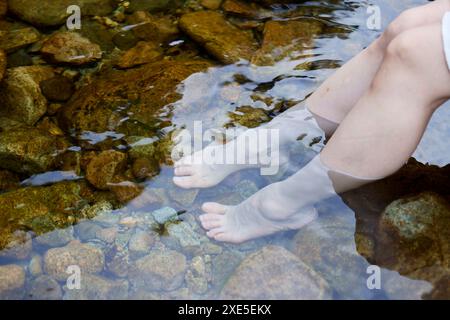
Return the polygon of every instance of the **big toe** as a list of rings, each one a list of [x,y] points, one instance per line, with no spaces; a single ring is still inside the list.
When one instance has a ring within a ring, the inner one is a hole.
[[[188,176],[175,176],[173,179],[174,184],[181,188],[187,189],[194,188],[194,185],[192,177]]]

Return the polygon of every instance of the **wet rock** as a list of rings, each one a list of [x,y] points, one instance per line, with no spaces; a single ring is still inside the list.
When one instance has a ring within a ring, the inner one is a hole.
[[[60,121],[64,128],[97,132],[112,131],[130,123],[144,124],[145,130],[148,134],[148,126],[155,127],[155,115],[163,107],[178,100],[181,96],[176,87],[191,74],[202,71],[211,65],[206,60],[184,61],[174,61],[167,59],[124,71],[112,70],[103,72],[88,85],[84,86],[78,90],[65,106],[60,114]],[[129,116],[129,121],[123,122],[123,116],[124,108]]]
[[[25,49],[21,49],[17,51],[8,55],[8,62],[7,66],[8,68],[12,68],[24,66],[29,66],[33,65],[33,61],[32,58]]]
[[[25,282],[25,272],[23,268],[17,265],[4,265],[0,267],[0,299],[19,299],[24,294],[21,292]]]
[[[9,10],[23,20],[37,26],[56,26],[64,24],[71,13],[67,13],[67,8],[72,5],[78,5],[80,8],[83,15],[92,16],[103,16],[108,14],[113,10],[112,1],[108,0],[60,0],[56,1],[52,0],[42,0],[38,2],[30,0],[8,0]]]
[[[108,53],[113,51],[116,47],[113,40],[114,37],[117,32],[113,29],[112,29],[97,21],[93,20],[86,20],[88,21],[83,21],[81,30],[76,31],[85,38],[89,39],[93,43],[98,44],[103,51]]]
[[[107,150],[109,151],[104,151],[99,154],[90,161],[87,167],[86,174],[86,179],[93,185],[99,189],[105,190],[109,189],[111,183],[117,182],[117,176],[122,173],[126,165],[127,158],[125,153],[112,150]]]
[[[120,203],[125,204],[134,199],[138,197],[139,197],[143,190],[143,187],[135,183],[128,181],[124,181],[117,183],[113,183],[110,187],[110,189],[114,194],[116,198]]]
[[[39,32],[35,29],[30,27],[25,27],[27,28],[23,28],[6,31],[0,31],[0,49],[2,49],[9,53],[16,51],[29,45],[35,43],[40,40],[41,36]]]
[[[24,231],[18,230],[13,232],[10,236],[6,245],[0,252],[0,258],[5,257],[11,259],[18,260],[22,260],[28,258],[32,250],[32,239],[30,234]]]
[[[121,50],[128,50],[136,46],[139,41],[139,39],[135,36],[131,30],[124,30],[126,31],[121,31],[115,34],[112,40],[114,42],[115,46]]]
[[[200,247],[203,242],[208,242],[208,239],[204,236],[201,235],[194,231],[192,227],[189,223],[185,222],[181,222],[177,223],[171,223],[168,225],[166,227],[169,237],[176,240],[182,248],[187,249],[193,249],[196,247]]]
[[[43,274],[43,264],[42,257],[39,255],[34,255],[31,259],[28,265],[28,271],[32,277],[37,277]]]
[[[159,167],[159,163],[155,161],[153,161],[147,158],[137,158],[133,163],[132,167],[132,171],[134,176],[139,179],[144,179],[155,176],[159,173],[160,168]],[[1,177],[1,172],[0,175]]]
[[[199,191],[198,189],[188,190],[174,187],[174,188],[169,189],[168,193],[172,200],[174,201],[183,207],[187,207],[191,206],[194,202],[197,196]]]
[[[2,231],[0,235],[0,248],[4,248],[9,243],[15,239],[13,235],[16,230],[25,229],[33,231],[38,235],[59,228],[63,228],[73,223],[73,219],[78,216],[80,207],[86,202],[91,191],[85,184],[74,182],[62,182],[50,186],[28,187],[19,189],[8,193],[0,194],[0,205],[4,219],[0,219],[0,227]]]
[[[138,288],[144,288],[148,290],[158,290],[171,291],[180,287],[183,283],[187,265],[185,256],[173,250],[153,250],[150,254],[136,261],[131,272],[130,279],[134,286]]]
[[[256,4],[238,0],[225,0],[222,4],[222,9],[228,14],[234,15],[245,18],[254,19],[259,19],[267,17],[270,15],[270,12],[264,10]]]
[[[73,231],[73,227],[68,227],[70,228],[55,230],[37,237],[35,240],[38,243],[45,246],[52,247],[58,247],[63,246],[70,242],[70,241],[74,240]]]
[[[88,244],[82,244],[76,240],[64,247],[51,249],[47,251],[44,257],[44,262],[46,273],[60,281],[66,281],[69,275],[66,271],[69,266],[74,265],[79,266],[83,273],[83,275],[101,272],[104,267],[105,258],[103,252],[99,249]]]
[[[40,86],[42,92],[47,99],[52,101],[61,102],[67,101],[71,97],[74,92],[74,86],[72,82],[67,78],[63,76],[55,76],[55,77],[41,81]]]
[[[75,230],[77,234],[77,237],[82,241],[86,241],[97,238],[97,232],[98,232],[103,229],[97,224],[96,223],[89,220],[87,220],[81,222],[75,226]]]
[[[210,10],[215,10],[219,9],[222,2],[222,0],[203,0],[200,2],[203,7]]]
[[[27,66],[8,69],[6,73],[5,78],[0,86],[0,105],[2,105],[0,114],[14,120],[22,122],[28,125],[33,125],[44,115],[47,109],[47,101],[40,88],[39,83],[54,76],[52,68],[44,66]]]
[[[129,244],[129,250],[132,255],[137,256],[142,256],[148,253],[153,245],[155,241],[155,234],[151,235],[148,231],[137,230],[130,239]]]
[[[0,167],[19,173],[32,174],[44,172],[53,168],[56,164],[55,156],[62,152],[67,146],[67,142],[60,137],[53,136],[48,133],[38,129],[32,128],[21,128],[0,132]]]
[[[400,275],[396,272],[387,270],[382,270],[381,275],[381,288],[387,295],[390,300],[421,300],[428,293],[432,290],[433,286],[432,284],[426,281],[420,280],[415,280],[404,277]]]
[[[163,208],[153,211],[152,214],[153,217],[157,223],[162,224],[169,222],[177,221],[178,219],[178,215],[176,210],[172,208],[168,207],[163,207]]]
[[[251,33],[239,29],[227,21],[221,13],[212,11],[200,11],[183,15],[179,23],[180,28],[194,40],[202,46],[213,56],[222,62],[227,64],[236,62],[241,59],[250,60],[257,48],[257,44]]]
[[[221,298],[227,299],[330,299],[331,297],[331,291],[326,281],[294,255],[282,247],[272,246],[267,246],[257,252],[252,254],[245,259],[226,283],[221,293]]]
[[[208,289],[208,278],[206,265],[204,260],[201,256],[196,256],[191,260],[190,267],[186,273],[185,277],[187,286],[193,293],[201,295],[205,293]]]
[[[101,225],[105,227],[115,225],[119,218],[118,216],[112,213],[113,206],[110,202],[106,201],[99,201],[91,206],[87,206],[82,209],[82,216],[89,219],[93,219]]]
[[[96,238],[108,244],[114,243],[115,240],[118,232],[118,229],[115,227],[110,227],[112,228],[107,228],[99,230],[96,233]]]
[[[64,300],[122,300],[128,298],[128,290],[129,286],[128,281],[122,279],[120,280],[112,280],[102,277],[90,274],[83,274],[80,285],[82,287],[78,290],[70,290],[65,285],[64,289],[65,293],[64,296]]]
[[[167,10],[173,8],[175,3],[176,3],[176,0],[132,0],[128,1],[130,2],[129,10],[133,12],[136,11],[146,11],[155,12]]]
[[[312,48],[314,36],[319,34],[323,31],[324,25],[317,20],[309,19],[300,19],[302,20],[278,21],[267,21],[264,28],[264,36],[262,46],[255,55],[252,60],[252,63],[262,66],[263,65],[272,65],[277,62],[286,58],[297,61],[305,49]]]
[[[62,300],[62,290],[60,286],[56,280],[51,277],[46,275],[42,275],[31,281],[29,285],[29,289],[28,289],[26,298],[32,300]]]
[[[130,264],[130,260],[129,255],[127,251],[120,251],[115,254],[107,263],[107,267],[109,272],[118,277],[119,277],[123,278],[128,276]]]
[[[138,39],[156,44],[156,45],[163,44],[174,39],[179,35],[179,31],[177,26],[174,22],[174,18],[170,16],[158,16],[152,15],[147,12],[136,12],[129,18],[129,22],[132,26],[131,33]]]
[[[416,196],[406,198],[395,201],[388,206],[383,213],[380,220],[378,241],[378,245],[390,249],[383,252],[379,252],[379,258],[383,261],[389,263],[389,267],[393,268],[402,274],[410,274],[419,269],[426,268],[430,266],[439,266],[445,268],[450,275],[450,231],[448,227],[450,224],[450,206],[448,202],[437,194],[431,193],[423,193]]]
[[[20,181],[18,177],[13,173],[9,171],[5,170],[0,170],[0,192],[10,191],[18,188],[20,183]]]
[[[3,18],[7,12],[8,8],[8,4],[7,0],[0,0],[0,18]]]
[[[50,62],[57,63],[61,63],[75,65],[82,65],[99,60],[102,56],[102,52],[100,46],[91,42],[86,38],[75,32],[58,32],[48,38],[42,45],[41,52]]]
[[[271,119],[266,110],[260,108],[256,108],[249,106],[240,106],[242,107],[237,107],[235,111],[228,114],[232,122],[227,126],[235,126],[237,123],[248,128],[255,128],[259,126],[264,123],[269,122]]]
[[[1,82],[5,73],[7,64],[7,57],[5,52],[1,49],[0,50],[0,82]]]
[[[116,64],[117,67],[125,69],[141,65],[150,63],[162,58],[162,52],[159,46],[152,43],[146,42],[141,41],[134,47],[125,52],[124,54]]]

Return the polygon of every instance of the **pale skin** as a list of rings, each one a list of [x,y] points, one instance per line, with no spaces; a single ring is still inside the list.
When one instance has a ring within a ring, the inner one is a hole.
[[[384,178],[396,172],[409,158],[415,150],[434,111],[450,98],[450,73],[445,60],[442,37],[442,18],[450,9],[450,0],[440,0],[409,10],[401,14],[376,41],[338,70],[319,87],[306,103],[310,111],[321,118],[339,124],[336,130],[329,129],[328,135],[332,136],[320,155],[320,159],[327,167],[354,177],[364,177],[368,181]],[[201,224],[207,231],[208,236],[218,241],[238,243],[283,229],[291,223],[293,228],[298,228],[312,220],[306,213],[304,219],[299,218],[300,213],[283,203],[277,203],[276,197],[263,197],[251,197],[239,205],[231,207],[215,203],[206,203],[201,207],[204,212],[200,217]],[[217,168],[211,169],[204,165],[187,166],[181,161],[176,164],[174,183],[183,188],[202,188],[217,184],[233,171],[230,167],[225,170],[226,174],[217,174]],[[280,188],[280,183],[275,183],[258,192],[271,194]],[[346,183],[343,187],[336,187],[337,194],[361,185]]]

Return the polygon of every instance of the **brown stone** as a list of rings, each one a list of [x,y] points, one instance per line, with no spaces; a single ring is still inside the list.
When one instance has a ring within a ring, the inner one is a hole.
[[[91,160],[87,166],[86,175],[86,179],[93,185],[98,189],[107,190],[110,188],[110,184],[117,182],[118,176],[123,173],[127,161],[127,157],[124,153],[112,150],[102,152]]]
[[[145,42],[141,41],[134,47],[126,51],[116,64],[120,68],[124,69],[150,63],[162,58],[162,52],[159,46],[154,44],[150,42]]]

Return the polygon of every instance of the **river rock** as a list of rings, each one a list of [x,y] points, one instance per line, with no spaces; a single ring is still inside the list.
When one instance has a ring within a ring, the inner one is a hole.
[[[206,265],[204,259],[200,256],[195,256],[190,263],[190,267],[186,273],[185,278],[187,286],[193,293],[201,295],[205,293],[208,289],[208,277]]]
[[[16,230],[10,235],[9,240],[5,247],[0,252],[0,258],[7,258],[17,260],[22,260],[28,258],[32,250],[33,245],[32,244],[32,240],[31,235],[27,232],[20,230]]]
[[[6,54],[4,50],[0,49],[0,82],[1,82],[5,73],[7,64],[7,58]]]
[[[282,247],[272,246],[267,246],[259,251],[248,256],[241,264],[227,282],[221,292],[221,298],[226,299],[250,299],[254,300],[277,299],[331,299],[331,291],[326,281],[313,270],[294,255]]]
[[[24,285],[25,281],[25,273],[24,269],[20,266],[16,265],[4,265],[0,267],[0,299],[16,299],[20,298],[22,294],[21,291]]]
[[[240,30],[225,19],[221,13],[213,11],[198,11],[200,12],[189,13],[182,16],[179,22],[179,27],[195,41],[205,48],[209,53],[220,61],[226,64],[234,63],[242,59],[249,61],[258,47],[256,42],[250,32]]]
[[[41,51],[42,55],[46,57],[51,63],[61,63],[75,65],[82,65],[99,60],[102,56],[102,52],[100,46],[83,37],[79,33],[73,32],[58,32],[48,38],[43,44]]]
[[[4,17],[7,12],[8,8],[8,4],[7,0],[0,0],[0,19]]]
[[[167,232],[170,237],[178,242],[181,247],[185,249],[190,249],[192,250],[201,246],[202,243],[209,242],[208,238],[194,231],[191,225],[186,222],[182,221],[177,223],[171,223],[166,226]]]
[[[47,101],[41,90],[39,85],[41,81],[54,77],[53,68],[45,66],[26,66],[24,67],[11,68],[7,70],[4,81],[0,84],[0,103],[1,107],[0,114],[14,120],[22,122],[28,125],[33,125],[44,115],[47,109]]]
[[[21,128],[0,132],[0,167],[6,169],[19,173],[30,174],[41,173],[53,168],[56,164],[55,156],[65,150],[67,146],[67,142],[60,137],[53,136],[46,132],[35,128]]]
[[[219,9],[222,3],[222,0],[201,0],[201,2],[200,2],[203,7],[210,10],[215,10]]]
[[[268,65],[272,65],[277,62],[286,58],[293,60],[298,60],[303,53],[304,50],[312,47],[313,43],[312,43],[314,36],[320,34],[324,27],[323,23],[314,19],[300,19],[302,20],[278,21],[268,21],[265,25],[263,35],[264,36],[262,46],[255,55],[252,60],[252,63],[262,66]]]
[[[89,274],[83,274],[80,283],[80,289],[70,289],[65,286],[64,289],[65,293],[64,296],[64,300],[120,300],[127,299],[129,286],[128,281],[122,279],[118,280],[111,280],[100,276]]]
[[[16,51],[29,45],[37,42],[41,37],[40,33],[34,28],[30,27],[25,27],[27,28],[22,28],[5,31],[0,31],[0,49],[2,49],[9,53]]]
[[[69,275],[66,271],[69,266],[76,265],[80,267],[83,275],[93,273],[97,273],[103,271],[105,259],[103,252],[99,249],[88,244],[82,244],[76,240],[64,247],[51,249],[47,251],[44,257],[44,263],[46,272],[51,276],[60,281],[66,281]]]
[[[155,242],[155,234],[150,234],[150,232],[141,230],[138,229],[129,240],[129,250],[132,255],[136,256],[140,256],[144,255],[148,253]]]
[[[159,46],[152,43],[148,42],[141,41],[134,47],[126,51],[116,64],[117,67],[125,69],[141,65],[150,63],[159,59],[162,58],[162,52]]]
[[[125,71],[113,70],[106,70],[93,79],[91,83],[80,88],[72,97],[60,112],[59,119],[64,129],[70,129],[99,132],[123,129],[129,132],[126,126],[136,123],[142,123],[146,125],[140,130],[150,135],[148,127],[155,127],[155,115],[163,107],[178,100],[181,96],[177,89],[180,83],[193,73],[200,72],[212,65],[204,60],[182,61],[166,59]],[[129,117],[129,121],[123,121],[124,108],[119,106],[124,106]]]
[[[113,9],[112,0],[60,0],[56,1],[52,0],[42,0],[38,2],[31,0],[8,0],[9,10],[23,20],[37,26],[56,26],[64,24],[71,13],[67,13],[67,8],[72,5],[76,5],[80,7],[83,16],[103,16],[109,14]]]
[[[45,275],[41,275],[35,279],[31,280],[27,294],[26,298],[30,300],[62,300],[62,290],[60,286],[56,280],[49,276]]]
[[[29,274],[33,277],[37,277],[43,274],[43,264],[42,257],[39,255],[34,255],[31,259],[28,265],[28,270]]]
[[[157,45],[166,43],[171,40],[175,39],[179,34],[179,30],[175,21],[173,17],[169,16],[158,16],[152,15],[147,12],[138,11],[134,13],[129,19],[128,23],[133,26],[131,30],[132,33],[137,39],[153,43]]]
[[[43,94],[47,99],[52,101],[61,102],[67,101],[71,97],[74,92],[74,86],[71,80],[64,76],[55,76],[55,77],[41,81],[40,83],[40,87]]]
[[[162,11],[173,8],[175,3],[178,1],[176,0],[129,0],[130,4],[129,9],[131,11],[146,11],[155,12]]]
[[[7,170],[0,170],[0,192],[10,191],[18,188],[20,183],[20,181],[17,175]]]
[[[174,187],[169,189],[168,193],[172,200],[179,204],[181,206],[185,208],[191,206],[194,202],[198,194],[199,190],[199,189],[188,190],[180,188]]]
[[[262,9],[261,7],[254,3],[249,3],[244,1],[238,0],[225,0],[222,4],[222,9],[228,14],[235,15],[243,18],[252,19],[259,19],[267,17],[270,15],[270,12]]]
[[[122,173],[126,165],[127,157],[125,153],[120,152],[112,150],[102,152],[93,158],[89,163],[86,170],[86,179],[94,186],[99,189],[106,190],[110,188],[110,184],[117,182],[118,175]]]
[[[68,227],[70,228],[62,229],[58,229],[45,234],[39,236],[35,238],[35,241],[40,244],[45,246],[52,247],[58,247],[63,246],[70,242],[70,241],[74,240],[73,231],[73,227]]]
[[[164,249],[166,250],[154,250],[148,255],[141,258],[135,262],[135,264],[130,272],[130,279],[134,286],[138,288],[144,288],[148,290],[160,290],[171,291],[177,289],[182,285],[187,267],[186,258],[184,255],[176,251]]]
[[[152,215],[155,221],[160,224],[164,224],[168,222],[178,221],[178,215],[176,210],[172,208],[168,207],[163,207],[163,208],[156,210],[152,212]]]

